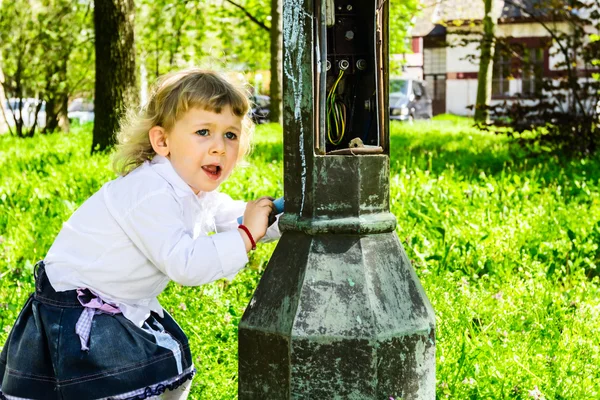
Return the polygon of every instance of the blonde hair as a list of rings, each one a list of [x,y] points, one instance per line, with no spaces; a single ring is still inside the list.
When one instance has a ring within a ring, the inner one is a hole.
[[[240,136],[240,153],[238,161],[242,160],[250,151],[250,144],[254,126],[248,115],[250,104],[246,91],[240,87],[234,85],[215,72],[196,68],[192,68],[168,74],[160,78],[155,85],[148,101],[139,111],[129,110],[122,121],[120,130],[117,134],[116,150],[113,156],[113,168],[117,174],[124,176],[148,160],[152,159],[156,154],[152,147],[149,137],[149,130],[155,126],[160,126],[169,132],[180,117],[191,108],[199,108],[218,113],[225,107],[229,106],[234,115],[242,118],[242,132]]]

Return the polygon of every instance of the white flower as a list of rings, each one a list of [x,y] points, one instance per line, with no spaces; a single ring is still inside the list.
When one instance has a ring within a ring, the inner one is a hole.
[[[476,381],[471,377],[467,378],[465,378],[462,382],[463,384],[473,386],[476,384]]]
[[[538,400],[545,400],[545,398],[544,396],[538,388],[537,386],[534,386],[534,389],[529,391],[528,393],[531,398]]]

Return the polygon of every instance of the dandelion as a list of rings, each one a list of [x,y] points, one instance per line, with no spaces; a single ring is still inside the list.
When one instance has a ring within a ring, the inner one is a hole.
[[[471,377],[467,378],[465,378],[462,382],[463,384],[473,386],[476,384],[476,381]]]
[[[545,400],[545,398],[544,396],[538,388],[537,385],[535,385],[533,390],[528,391],[529,397],[530,397],[537,400]]]

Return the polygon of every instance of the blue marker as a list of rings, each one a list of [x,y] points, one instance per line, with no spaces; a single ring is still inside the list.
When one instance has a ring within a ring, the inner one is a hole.
[[[274,207],[275,205],[275,210],[271,215],[269,219],[269,226],[276,221],[275,220],[275,216],[281,213],[283,213],[284,209],[284,198],[282,197],[273,201]],[[239,224],[243,224],[243,216],[240,216],[237,220]]]

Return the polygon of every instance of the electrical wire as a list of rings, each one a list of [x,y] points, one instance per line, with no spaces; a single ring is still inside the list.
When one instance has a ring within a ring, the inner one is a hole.
[[[344,74],[344,70],[341,70],[336,80],[329,91],[326,101],[327,107],[326,113],[327,119],[327,136],[330,143],[334,145],[339,145],[343,139],[346,129],[346,117],[347,115],[346,106],[341,100],[337,99],[336,91],[341,80]],[[335,128],[335,132],[332,137],[333,126]]]

